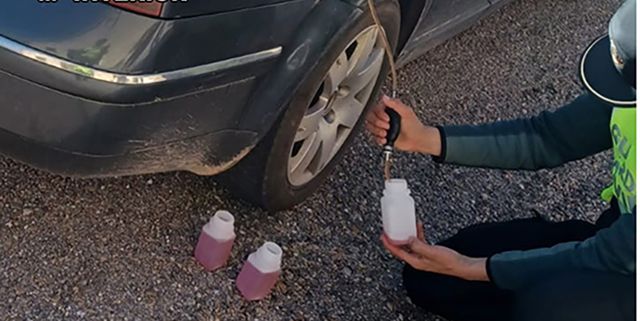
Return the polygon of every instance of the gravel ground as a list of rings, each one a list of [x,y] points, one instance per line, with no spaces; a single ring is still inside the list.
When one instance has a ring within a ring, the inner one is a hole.
[[[439,320],[416,309],[404,297],[400,278],[401,264],[387,256],[377,241],[380,231],[378,214],[380,191],[379,152],[362,134],[340,167],[316,195],[294,210],[271,215],[238,201],[210,179],[182,173],[95,180],[76,180],[50,175],[0,157],[0,317],[7,320]],[[528,115],[566,103],[580,92],[576,74],[579,55],[591,39],[603,32],[617,1],[545,0],[520,0],[509,5],[401,70],[402,95],[429,123],[455,123],[478,122]],[[402,155],[395,169],[408,179],[430,239],[439,240],[472,223],[531,216],[537,211],[556,221],[573,217],[594,219],[603,206],[596,195],[607,180],[608,154],[603,154],[554,170],[531,173],[473,169],[434,164],[426,156]],[[244,303],[234,289],[234,279],[246,255],[266,240],[282,243],[285,252],[283,277],[272,296],[259,303]],[[215,273],[206,273],[192,260],[192,251],[200,228],[217,209],[228,209],[237,214],[238,239],[229,266]]]

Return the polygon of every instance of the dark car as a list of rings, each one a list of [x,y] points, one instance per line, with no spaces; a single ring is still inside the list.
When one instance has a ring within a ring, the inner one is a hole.
[[[371,106],[388,71],[383,49],[365,0],[173,0],[157,1],[7,0],[0,10],[0,153],[33,166],[64,175],[87,177],[116,176],[181,170],[203,175],[218,175],[237,195],[271,210],[290,207],[313,193],[337,162],[354,135],[367,108]],[[377,10],[401,66],[460,31],[505,1],[479,0],[377,0]]]

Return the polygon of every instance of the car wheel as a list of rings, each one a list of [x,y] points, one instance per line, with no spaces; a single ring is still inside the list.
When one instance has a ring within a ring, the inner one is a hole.
[[[293,95],[287,109],[275,126],[249,155],[223,176],[223,181],[236,195],[271,211],[289,208],[302,201],[316,190],[330,173],[358,130],[366,112],[374,103],[380,86],[389,70],[385,57],[384,45],[378,36],[379,31],[367,10],[363,10],[355,21],[336,37],[322,59]],[[377,9],[380,19],[393,46],[397,41],[400,25],[400,15],[398,3],[394,0],[380,2]]]

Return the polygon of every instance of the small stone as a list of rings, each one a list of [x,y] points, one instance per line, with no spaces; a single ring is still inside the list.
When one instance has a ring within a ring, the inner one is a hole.
[[[24,208],[22,214],[25,215],[31,215],[33,212],[33,210],[28,208]]]
[[[13,227],[13,226],[12,222],[8,222],[4,225],[9,228]]]
[[[365,280],[365,282],[369,283],[373,281],[372,280],[370,277],[366,277]]]
[[[342,269],[342,273],[346,276],[349,277],[352,275],[352,270],[350,268],[346,267]]]
[[[150,179],[145,183],[148,185],[152,185],[154,183],[152,179]]]

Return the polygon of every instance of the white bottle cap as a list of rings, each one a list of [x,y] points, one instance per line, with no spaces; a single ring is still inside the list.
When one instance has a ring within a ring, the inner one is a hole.
[[[385,190],[394,191],[403,191],[408,190],[408,185],[406,180],[404,179],[391,179],[386,181],[385,182]]]
[[[203,228],[204,232],[210,236],[218,240],[222,240],[222,241],[231,239],[235,237],[234,228],[234,217],[230,212],[226,211],[218,211]]]
[[[257,251],[253,253],[249,256],[248,261],[258,270],[263,273],[269,273],[279,271],[281,267],[281,261],[283,252],[281,248],[276,243],[270,242],[265,242]]]

